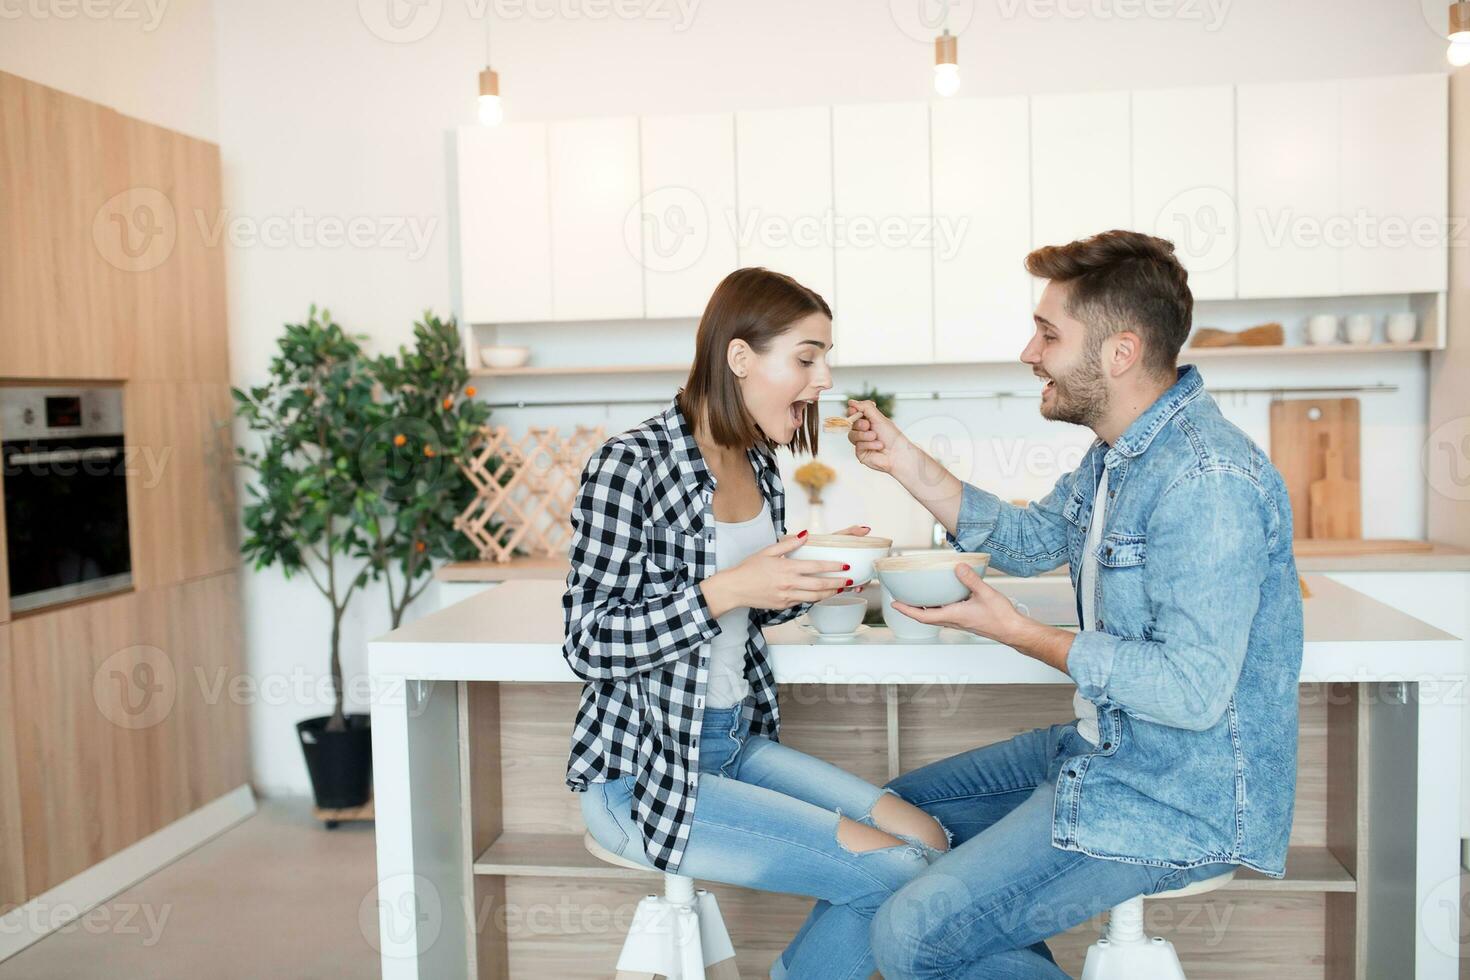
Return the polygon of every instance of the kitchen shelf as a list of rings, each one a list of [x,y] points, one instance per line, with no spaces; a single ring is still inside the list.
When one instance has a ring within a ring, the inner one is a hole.
[[[1199,358],[1274,355],[1304,355],[1364,354],[1404,352],[1422,352],[1440,349],[1432,341],[1415,341],[1403,344],[1377,343],[1358,345],[1341,342],[1327,345],[1271,345],[1249,346],[1199,347],[1186,346],[1180,353],[1179,360],[1184,363]]]
[[[471,377],[561,376],[664,373],[688,373],[690,364],[663,364],[661,365],[606,365],[584,366],[536,366],[507,369],[480,368],[469,371]]]
[[[640,880],[660,877],[660,872],[627,869],[606,864],[585,850],[582,835],[508,832],[500,835],[473,863],[474,874],[516,877],[584,878]],[[1355,892],[1358,885],[1345,867],[1326,847],[1304,846],[1289,848],[1286,878],[1274,879],[1242,868],[1224,890],[1306,893]]]
[[[1187,346],[1180,352],[1179,361],[1186,363],[1199,358],[1270,356],[1302,356],[1425,352],[1443,349],[1430,340],[1402,344],[1380,343],[1357,345],[1341,342],[1329,345],[1279,345],[1208,347],[1199,348]],[[660,364],[535,366],[510,369],[481,368],[469,371],[472,377],[528,377],[632,374],[687,373],[691,365],[687,364]],[[834,369],[932,366],[955,367],[975,366],[958,362],[937,362],[927,365],[835,364]],[[974,364],[1013,363],[991,361]]]

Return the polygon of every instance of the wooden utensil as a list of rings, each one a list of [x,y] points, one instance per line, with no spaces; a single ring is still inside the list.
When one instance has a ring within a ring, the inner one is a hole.
[[[1310,509],[1310,536],[1315,539],[1361,539],[1361,488],[1358,480],[1348,480],[1343,472],[1343,461],[1340,451],[1325,447],[1325,432],[1323,453],[1326,473],[1323,479],[1313,481],[1309,487]]]
[[[1341,472],[1343,479],[1355,482],[1360,479],[1359,464],[1360,427],[1358,398],[1337,399],[1295,399],[1274,401],[1270,410],[1270,457],[1285,481],[1293,511],[1293,537],[1299,539],[1311,537],[1310,485],[1327,477],[1324,447],[1337,451],[1341,457]],[[1360,526],[1352,536],[1361,537]]]

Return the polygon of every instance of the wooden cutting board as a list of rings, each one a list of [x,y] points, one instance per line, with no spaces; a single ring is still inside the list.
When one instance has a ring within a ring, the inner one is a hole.
[[[1360,406],[1357,398],[1279,400],[1272,403],[1270,413],[1270,458],[1283,476],[1293,509],[1293,538],[1302,539],[1312,537],[1311,485],[1328,478],[1326,452],[1335,450],[1341,457],[1340,480],[1352,484],[1360,482]],[[1342,537],[1361,538],[1360,493],[1340,484],[1328,484],[1324,507],[1332,509],[1321,528],[1350,531]],[[1345,493],[1353,498],[1339,512],[1338,503]],[[1355,523],[1352,516],[1355,511],[1359,515]]]
[[[1361,539],[1361,487],[1358,481],[1344,478],[1341,452],[1323,447],[1326,474],[1323,479],[1313,481],[1309,486],[1310,537],[1314,539]]]

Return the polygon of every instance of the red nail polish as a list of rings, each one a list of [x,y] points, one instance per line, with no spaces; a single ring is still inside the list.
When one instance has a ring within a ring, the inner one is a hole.
[[[849,579],[845,582],[846,586],[852,586],[853,584],[853,580]]]
[[[850,569],[851,568],[850,564],[844,563],[841,569],[845,571]]]
[[[803,530],[797,534],[798,537],[805,537],[809,531]]]

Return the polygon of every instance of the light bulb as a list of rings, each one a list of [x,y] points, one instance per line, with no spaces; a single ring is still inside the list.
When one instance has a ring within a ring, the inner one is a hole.
[[[1447,58],[1450,64],[1456,67],[1462,67],[1470,64],[1470,39],[1456,40],[1451,41],[1447,50]]]
[[[936,64],[934,70],[934,85],[936,93],[942,97],[949,97],[954,95],[959,91],[961,83],[958,64]]]
[[[481,95],[478,99],[478,116],[480,124],[487,126],[497,126],[503,121],[503,109],[500,96],[496,95]]]

